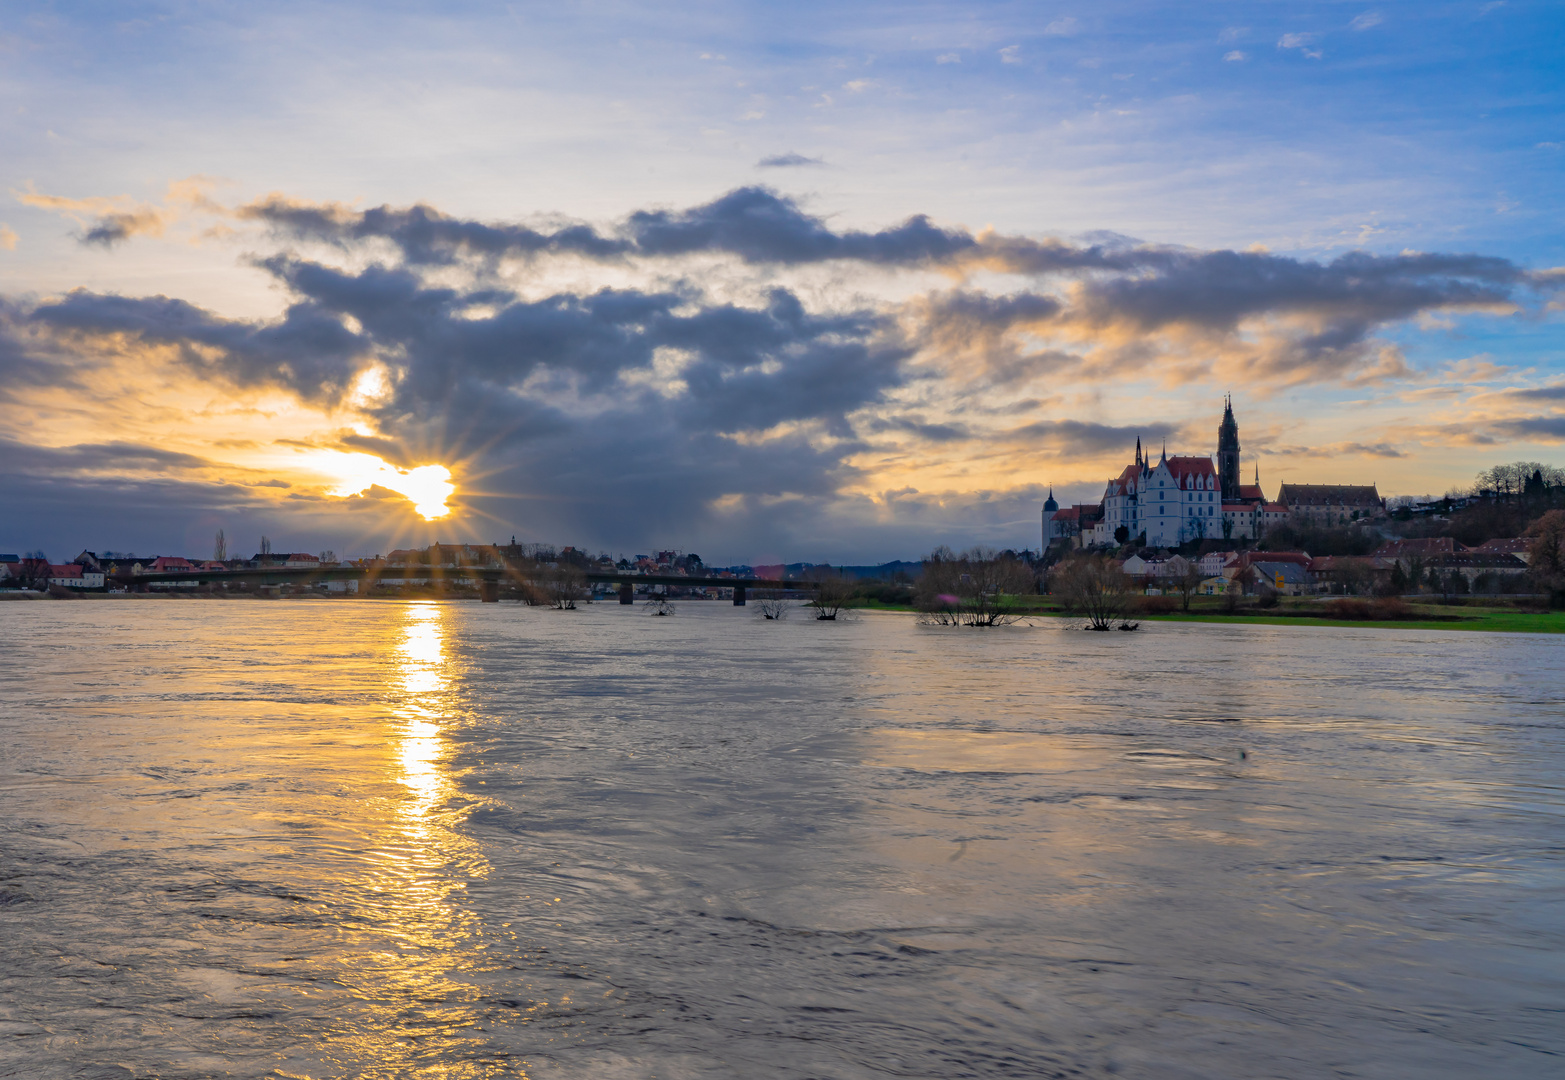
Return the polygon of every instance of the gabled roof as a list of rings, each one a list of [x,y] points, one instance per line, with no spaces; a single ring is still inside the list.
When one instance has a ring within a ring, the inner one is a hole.
[[[1215,476],[1217,472],[1216,467],[1210,457],[1198,456],[1177,456],[1167,459],[1167,464],[1172,474],[1181,479],[1188,475],[1209,476]]]
[[[1459,550],[1465,550],[1450,537],[1421,538],[1401,539],[1387,542],[1371,554],[1376,557],[1391,558],[1410,556],[1428,556],[1452,553]]]
[[[1476,552],[1517,554],[1529,551],[1531,542],[1529,538],[1519,537],[1517,538],[1502,538],[1492,539],[1472,549]]]
[[[1278,498],[1292,506],[1319,506],[1340,504],[1352,506],[1379,506],[1381,501],[1375,485],[1328,485],[1283,483]]]
[[[1285,583],[1302,583],[1308,580],[1308,567],[1295,562],[1287,561],[1268,560],[1252,562],[1251,566],[1259,573],[1271,579],[1281,573]]]
[[[1265,498],[1259,485],[1240,485],[1238,491],[1240,500],[1251,501],[1264,502]]]
[[[1255,551],[1246,553],[1245,561],[1251,565],[1263,562],[1282,563],[1290,563],[1302,566],[1308,566],[1313,558],[1306,552],[1287,552]]]

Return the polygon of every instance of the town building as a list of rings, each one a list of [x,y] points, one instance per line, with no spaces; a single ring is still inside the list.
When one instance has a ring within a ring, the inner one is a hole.
[[[1324,527],[1341,527],[1362,519],[1378,517],[1384,510],[1384,500],[1379,496],[1376,485],[1328,485],[1283,483],[1276,502],[1291,516],[1291,523]]]
[[[50,585],[73,589],[102,589],[105,585],[105,574],[100,570],[89,570],[78,564],[50,565],[48,581]]]

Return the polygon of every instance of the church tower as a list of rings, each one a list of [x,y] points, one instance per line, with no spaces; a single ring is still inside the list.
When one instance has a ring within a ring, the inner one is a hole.
[[[1237,425],[1232,409],[1231,396],[1225,396],[1225,410],[1219,429],[1218,447],[1216,455],[1222,501],[1227,502],[1238,502],[1241,482],[1240,471],[1240,445]]]

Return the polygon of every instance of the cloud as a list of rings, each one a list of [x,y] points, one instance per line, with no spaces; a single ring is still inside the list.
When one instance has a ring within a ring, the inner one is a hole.
[[[1224,61],[1231,62],[1241,62],[1247,59],[1247,54],[1239,50],[1233,50],[1223,55]]]
[[[1299,49],[1303,56],[1310,59],[1321,59],[1323,55],[1322,51],[1308,48],[1320,35],[1312,33],[1290,33],[1282,35],[1277,44],[1278,49]]]
[[[1232,26],[1226,28],[1219,33],[1217,40],[1218,44],[1227,44],[1236,42],[1242,39],[1250,30],[1246,27],[1236,27]]]
[[[1074,16],[1069,16],[1052,21],[1044,28],[1043,34],[1053,36],[1071,36],[1077,33],[1079,29],[1079,22]]]
[[[225,212],[207,193],[218,181],[206,176],[194,176],[169,183],[162,205],[139,202],[129,196],[72,198],[39,193],[32,190],[15,193],[24,204],[59,213],[76,221],[85,228],[79,239],[83,244],[109,247],[137,236],[161,237],[170,225],[190,211]]]
[[[641,211],[630,215],[624,226],[637,255],[660,257],[714,251],[733,253],[753,262],[805,263],[844,259],[891,265],[925,265],[947,261],[960,251],[975,247],[974,237],[962,230],[940,229],[920,214],[896,226],[872,233],[832,231],[822,219],[803,213],[794,202],[764,188],[739,188],[707,204],[682,211]]]
[[[764,157],[757,162],[757,168],[817,166],[824,165],[825,161],[821,158],[809,157],[793,152],[786,153]]]
[[[936,61],[937,65],[952,64],[961,62],[960,54],[952,52],[941,54],[936,57]]]
[[[9,226],[4,223],[0,223],[0,250],[15,250],[18,240],[18,236]]]
[[[999,49],[998,54],[1004,64],[1019,64],[1022,62],[1019,56],[1020,45],[1011,45]]]
[[[1383,16],[1377,11],[1368,11],[1355,17],[1350,23],[1350,28],[1356,31],[1362,31],[1381,24],[1384,20]]]
[[[1552,415],[1512,419],[1496,422],[1490,425],[1491,429],[1505,438],[1521,441],[1557,443],[1565,442],[1565,415]]]
[[[1180,429],[1177,424],[1161,421],[1150,422],[1143,425],[1115,425],[1067,419],[1041,421],[1010,429],[1003,434],[1006,439],[1028,443],[1063,459],[1100,457],[1105,454],[1124,453],[1139,439],[1150,449],[1153,443],[1169,439],[1178,434]]]

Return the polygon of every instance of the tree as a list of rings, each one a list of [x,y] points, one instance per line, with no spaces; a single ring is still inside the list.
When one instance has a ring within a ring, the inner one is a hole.
[[[1191,599],[1198,591],[1201,582],[1206,579],[1200,568],[1199,563],[1181,559],[1184,564],[1182,571],[1170,579],[1170,583],[1180,596],[1181,608],[1185,613],[1189,611]]]
[[[1105,556],[1090,555],[1072,560],[1056,571],[1053,580],[1070,609],[1081,613],[1089,619],[1089,630],[1108,631],[1124,613],[1130,599],[1130,582],[1120,567]]]
[[[564,562],[542,572],[540,585],[549,603],[559,610],[575,610],[577,601],[585,599],[588,593],[584,571],[574,565]]]
[[[1540,517],[1528,529],[1526,534],[1529,538],[1529,572],[1550,595],[1551,605],[1558,606],[1565,603],[1565,510],[1551,510]]]
[[[812,568],[810,577],[816,584],[813,597],[808,606],[815,610],[815,619],[825,621],[833,621],[850,606],[853,591],[850,583],[828,565]]]
[[[1550,579],[1565,576],[1565,511],[1553,510],[1544,514],[1529,526],[1524,535],[1529,538],[1529,566],[1534,574]]]
[[[979,545],[958,555],[943,545],[926,556],[913,600],[924,621],[938,624],[989,627],[1008,624],[1020,617],[1021,598],[1037,591],[1037,576],[1032,567],[1012,552],[999,552]]]
[[[1114,533],[1114,537],[1117,543],[1122,546],[1128,542],[1130,538],[1130,533],[1127,526],[1122,525],[1117,527]]]
[[[769,592],[757,596],[757,607],[760,613],[768,621],[779,621],[785,619],[790,608],[790,604],[786,599],[775,592]]]

